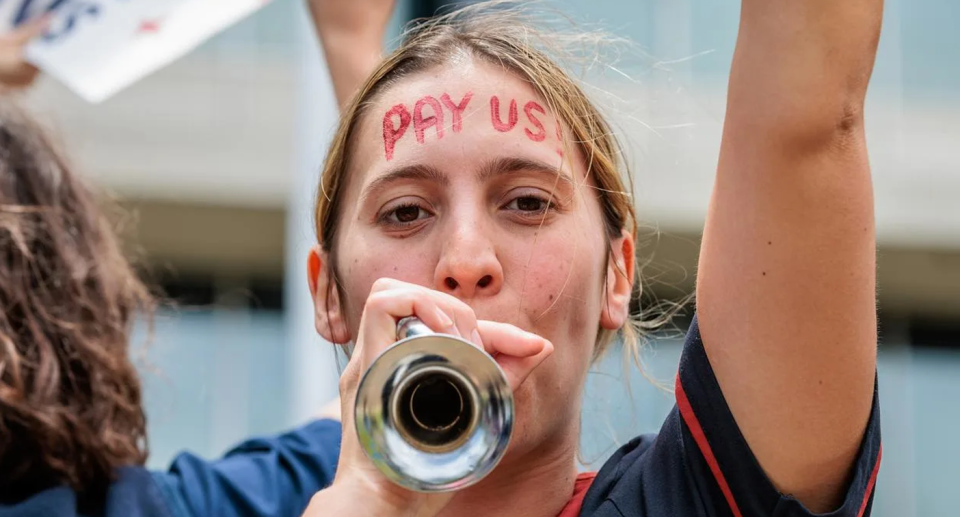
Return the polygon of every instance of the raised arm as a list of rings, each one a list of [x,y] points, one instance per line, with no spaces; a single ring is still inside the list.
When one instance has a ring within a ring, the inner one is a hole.
[[[844,490],[870,414],[876,365],[875,242],[872,189],[864,135],[863,106],[881,29],[882,0],[743,0],[740,30],[732,67],[720,160],[703,238],[697,286],[698,319],[706,351],[737,424],[768,476],[782,493],[792,494],[813,511],[831,510]]]
[[[338,103],[341,108],[348,102],[366,78],[380,61],[387,26],[394,8],[395,0],[308,0],[309,9],[321,43],[330,73]]]

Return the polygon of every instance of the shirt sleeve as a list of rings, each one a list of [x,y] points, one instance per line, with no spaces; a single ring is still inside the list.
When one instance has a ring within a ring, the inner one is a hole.
[[[677,405],[671,417],[679,419],[679,425],[673,427],[677,440],[663,441],[680,445],[686,466],[697,489],[698,495],[708,506],[725,509],[719,515],[747,516],[804,517],[813,515],[798,501],[789,496],[780,494],[766,476],[739,429],[722,393],[703,346],[696,318],[694,318],[687,336],[682,355],[675,390]],[[881,457],[881,439],[878,395],[875,381],[873,404],[869,421],[860,447],[853,474],[841,506],[829,515],[833,517],[866,517],[870,515],[875,485]]]
[[[189,453],[183,453],[176,457],[168,471],[154,473],[154,478],[163,493],[172,517],[299,517],[315,493],[332,483],[340,449],[341,423],[331,420],[319,420],[279,436],[251,439],[232,449],[221,459],[208,461]]]

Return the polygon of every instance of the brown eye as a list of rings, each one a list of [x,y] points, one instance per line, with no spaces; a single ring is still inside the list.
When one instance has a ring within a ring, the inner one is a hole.
[[[539,198],[531,197],[522,197],[517,199],[517,209],[523,211],[528,211],[539,212],[544,209],[545,202]]]
[[[535,214],[541,214],[554,207],[551,202],[546,199],[536,196],[530,196],[528,195],[515,198],[505,206],[506,209],[522,213]]]
[[[384,212],[379,218],[381,223],[390,227],[398,228],[410,226],[416,224],[420,221],[430,218],[433,214],[418,203],[409,203],[396,206]]]
[[[416,206],[407,206],[396,209],[394,213],[397,221],[403,223],[407,223],[415,221],[418,219],[421,211],[420,207]]]

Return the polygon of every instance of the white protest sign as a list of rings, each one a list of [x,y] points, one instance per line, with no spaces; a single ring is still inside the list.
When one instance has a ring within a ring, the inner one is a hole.
[[[33,19],[65,2],[62,0],[0,0],[0,33],[5,33],[27,21]]]
[[[266,5],[272,0],[0,0],[0,29],[13,27],[51,10],[52,16],[47,32],[26,48],[27,59],[48,74],[57,78],[90,103],[100,102],[151,73],[183,56],[212,36]]]

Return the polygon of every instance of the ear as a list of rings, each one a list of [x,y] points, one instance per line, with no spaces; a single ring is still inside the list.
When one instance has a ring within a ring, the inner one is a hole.
[[[342,344],[349,342],[351,337],[345,323],[341,301],[339,299],[339,292],[333,284],[333,274],[332,267],[329,262],[329,256],[319,245],[313,247],[309,254],[307,262],[307,270],[309,287],[314,306],[315,322],[316,331],[325,339],[331,343]]]
[[[619,330],[627,321],[635,277],[635,243],[633,235],[624,230],[619,238],[615,239],[611,242],[611,249],[608,259],[604,297],[604,304],[601,315],[601,327],[610,330]]]

